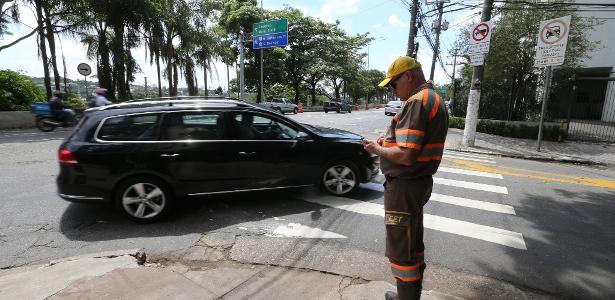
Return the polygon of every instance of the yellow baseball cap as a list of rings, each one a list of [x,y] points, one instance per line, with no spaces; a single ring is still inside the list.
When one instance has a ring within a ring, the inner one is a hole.
[[[395,60],[390,66],[387,72],[386,77],[378,86],[380,87],[384,87],[388,86],[391,80],[398,75],[403,73],[403,72],[419,68],[422,66],[413,58],[408,56],[401,56]]]

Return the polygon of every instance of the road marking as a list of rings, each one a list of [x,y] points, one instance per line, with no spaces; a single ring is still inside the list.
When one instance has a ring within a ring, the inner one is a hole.
[[[482,240],[518,249],[527,250],[522,234],[515,232],[497,228],[433,215],[429,214],[424,214],[424,227],[435,230]],[[362,214],[384,217],[384,207],[383,205],[340,197],[324,196],[304,199],[309,202]]]
[[[527,248],[522,234],[515,232],[488,226],[432,215],[426,214],[424,216],[424,227],[431,229],[464,236],[495,243],[514,248],[525,250],[527,250]]]
[[[473,161],[478,162],[488,163],[495,164],[496,162],[492,160],[475,158],[471,157],[466,157],[454,155],[446,154],[445,153],[444,158],[448,159],[459,160]]]
[[[472,208],[488,211],[509,214],[514,215],[516,214],[513,206],[483,201],[476,200],[465,198],[432,193],[429,201],[435,201],[454,205]]]
[[[615,189],[615,180],[603,179],[598,178],[576,177],[559,174],[509,167],[502,167],[490,166],[478,163],[466,161],[456,161],[460,164],[469,169],[484,172],[496,173],[504,175],[529,178],[546,181],[557,182],[571,184]]]
[[[447,155],[460,156],[476,158],[483,159],[491,160],[493,158],[490,156],[478,154],[468,153],[456,151],[444,151],[444,154]]]
[[[319,229],[303,225],[296,223],[290,223],[287,225],[282,225],[277,227],[270,236],[279,237],[305,238],[316,238],[320,239],[327,238],[347,238],[346,236],[332,232]]]
[[[463,181],[434,177],[433,179],[435,184],[438,184],[451,186],[484,191],[504,194],[508,194],[508,191],[506,187],[486,184]]]
[[[461,169],[444,167],[440,166],[438,169],[438,172],[443,172],[459,174],[475,176],[488,177],[490,178],[503,179],[503,176],[500,174],[485,172],[467,170]]]

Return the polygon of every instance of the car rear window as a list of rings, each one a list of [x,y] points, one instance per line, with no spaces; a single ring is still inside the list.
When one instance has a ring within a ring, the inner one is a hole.
[[[160,114],[140,114],[136,115],[131,115],[111,117],[103,120],[103,123],[97,134],[97,139],[104,141],[153,141],[157,139],[156,135],[158,123],[160,118]]]

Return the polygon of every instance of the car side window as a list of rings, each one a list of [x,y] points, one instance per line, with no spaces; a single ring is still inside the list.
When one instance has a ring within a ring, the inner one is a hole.
[[[157,140],[157,129],[160,117],[160,114],[139,114],[137,115],[116,116],[105,119],[97,135],[97,139],[105,141],[153,141]]]
[[[235,114],[232,119],[233,129],[232,131],[234,138],[241,140],[291,140],[296,138],[299,132],[287,125],[267,116],[244,112]]]
[[[224,126],[222,114],[217,112],[174,112],[165,114],[163,122],[162,139],[166,141],[199,140],[225,140]]]

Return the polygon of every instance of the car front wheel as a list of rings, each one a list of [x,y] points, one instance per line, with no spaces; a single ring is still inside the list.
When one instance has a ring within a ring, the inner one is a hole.
[[[173,200],[171,192],[166,183],[156,178],[144,177],[135,177],[125,181],[118,187],[115,199],[116,206],[129,218],[134,221],[141,222],[152,222],[158,220],[166,215],[171,209]]]
[[[333,164],[326,168],[322,176],[322,187],[329,193],[338,196],[343,196],[353,191],[359,184],[358,172],[356,167],[353,163],[346,161]]]

